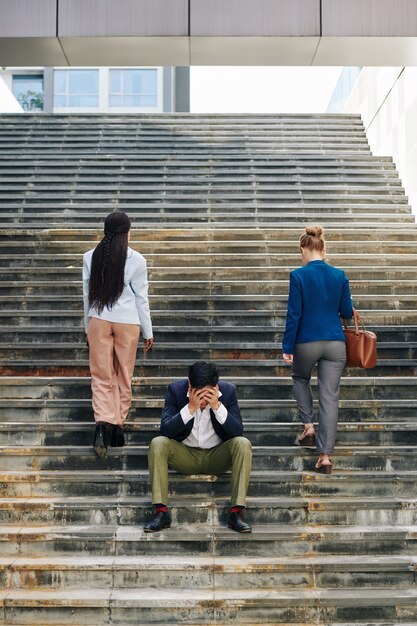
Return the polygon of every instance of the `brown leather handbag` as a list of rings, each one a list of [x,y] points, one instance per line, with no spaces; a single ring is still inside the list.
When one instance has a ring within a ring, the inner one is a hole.
[[[348,328],[345,320],[343,320],[343,328],[345,337],[347,358],[346,367],[353,367],[369,369],[375,367],[377,362],[377,339],[376,334],[371,331],[366,330],[363,320],[357,311],[353,308],[354,314],[354,328]],[[361,323],[362,329],[358,328]]]

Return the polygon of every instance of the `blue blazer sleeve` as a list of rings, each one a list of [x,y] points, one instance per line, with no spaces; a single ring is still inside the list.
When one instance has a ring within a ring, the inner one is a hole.
[[[191,431],[194,420],[191,420],[185,425],[179,410],[177,400],[172,382],[168,387],[161,419],[160,431],[162,435],[172,439],[185,438],[189,433]]]
[[[285,354],[293,354],[299,323],[302,313],[302,294],[300,282],[298,278],[294,272],[290,272],[290,285],[288,303],[286,321],[286,327],[283,339],[282,349]]]
[[[228,412],[227,418],[222,427],[228,437],[233,438],[233,437],[242,436],[243,432],[243,424],[237,397],[236,387],[234,385],[231,392],[230,397],[227,398],[227,407],[225,403],[224,405]]]
[[[353,307],[351,295],[349,281],[345,274],[344,279],[341,299],[339,307],[339,311],[340,315],[343,319],[350,319],[353,315]]]

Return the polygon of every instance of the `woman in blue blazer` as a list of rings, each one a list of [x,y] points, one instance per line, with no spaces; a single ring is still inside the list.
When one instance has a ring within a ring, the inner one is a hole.
[[[283,339],[283,357],[285,362],[292,364],[293,368],[292,378],[299,416],[304,426],[304,431],[297,437],[299,445],[315,445],[320,457],[315,467],[321,473],[331,473],[333,455],[337,428],[340,381],[346,360],[346,349],[344,335],[340,318],[352,318],[353,312],[349,282],[344,272],[327,264],[324,260],[325,252],[325,241],[320,227],[308,227],[300,239],[300,248],[303,266],[291,272],[286,327]],[[313,423],[313,402],[310,382],[312,370],[316,362],[318,366],[317,376],[319,403],[318,428],[317,437]]]

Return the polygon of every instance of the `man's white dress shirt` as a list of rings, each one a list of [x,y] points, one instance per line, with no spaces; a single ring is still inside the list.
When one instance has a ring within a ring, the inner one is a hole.
[[[194,423],[190,435],[181,442],[190,447],[195,447],[205,449],[213,448],[224,442],[217,434],[214,429],[211,418],[210,409],[210,405],[208,405],[202,410],[198,407],[194,415],[190,413],[188,403],[180,412],[185,425],[194,418]],[[222,403],[217,410],[213,410],[215,417],[220,425],[224,424],[227,418],[228,412],[225,406]],[[223,394],[219,391],[219,398]]]

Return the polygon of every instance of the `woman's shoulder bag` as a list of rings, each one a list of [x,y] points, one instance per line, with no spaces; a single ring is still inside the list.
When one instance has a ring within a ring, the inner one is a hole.
[[[366,330],[363,320],[357,311],[353,308],[354,314],[354,328],[348,328],[345,320],[343,320],[343,328],[345,337],[347,358],[346,367],[355,367],[368,369],[376,367],[377,359],[377,339],[376,334],[371,331]],[[359,322],[363,328],[359,328]]]

